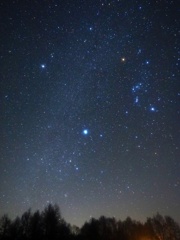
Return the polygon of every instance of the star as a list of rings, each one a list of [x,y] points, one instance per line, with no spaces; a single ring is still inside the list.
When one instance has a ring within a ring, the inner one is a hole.
[[[84,134],[82,135],[88,135],[89,134],[89,130],[88,129],[84,129],[82,133]]]
[[[142,88],[142,83],[141,82],[132,87],[132,92],[135,93],[138,91],[140,91]]]
[[[31,21],[24,20],[25,25],[19,23],[19,15],[13,14],[16,7],[23,14],[28,6],[14,1],[11,5],[1,0],[0,14],[4,16],[1,20],[1,24],[7,27],[0,41],[1,49],[0,60],[5,63],[1,66],[3,93],[0,127],[4,130],[1,139],[0,163],[1,179],[0,202],[1,215],[7,214],[15,219],[22,209],[32,208],[36,211],[48,201],[59,204],[67,223],[82,226],[90,214],[94,218],[104,215],[117,215],[117,219],[128,216],[144,221],[149,213],[158,211],[174,217],[180,222],[178,207],[180,195],[179,189],[179,163],[178,152],[180,148],[177,134],[179,114],[178,100],[180,96],[178,76],[178,38],[177,31],[178,15],[175,1],[167,1],[163,4],[147,4],[151,1],[134,1],[132,7],[130,3],[122,4],[122,0],[110,1],[63,1],[62,7],[59,0],[44,1],[43,8],[37,5],[28,9],[28,16]],[[117,208],[119,194],[121,190],[121,209]],[[10,31],[12,26],[20,26],[14,31]],[[150,195],[154,196],[154,201],[149,201]],[[145,206],[142,211],[138,210],[140,205]],[[62,8],[61,19],[58,12]],[[169,211],[165,212],[167,206],[169,206]]]
[[[45,64],[41,64],[41,68],[43,69],[47,66]]]
[[[151,107],[150,110],[150,111],[155,112],[156,111],[155,107]]]
[[[139,101],[138,95],[137,97],[136,95],[135,102],[136,103],[140,102]]]

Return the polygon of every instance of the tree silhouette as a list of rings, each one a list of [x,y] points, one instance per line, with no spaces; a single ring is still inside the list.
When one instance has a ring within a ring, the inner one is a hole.
[[[166,228],[166,239],[170,239],[173,240],[179,239],[180,240],[180,229],[178,225],[171,217],[167,216],[165,216]]]
[[[148,218],[146,223],[149,229],[151,229],[151,231],[156,239],[165,240],[180,240],[180,228],[178,224],[170,217],[169,216],[163,217],[158,213],[152,218]]]
[[[114,239],[117,231],[117,223],[115,219],[113,218],[107,218],[103,216],[99,218],[99,233],[102,240],[109,239]]]
[[[42,239],[43,237],[43,230],[42,217],[39,211],[37,211],[32,215],[31,220],[30,227],[31,239],[36,240]]]
[[[43,213],[42,212],[43,222],[44,233],[45,239],[49,240],[54,239],[58,239],[58,226],[60,219],[61,221],[61,216],[59,207],[56,205],[52,206],[54,205],[49,204],[45,209]]]
[[[25,240],[29,240],[31,236],[30,232],[31,218],[31,211],[30,209],[22,215],[21,220],[21,224],[22,238]]]
[[[0,220],[0,237],[2,240],[7,239],[9,239],[10,231],[11,224],[11,220],[9,219],[7,215],[4,215]]]
[[[45,209],[43,213],[42,214],[43,223],[44,235],[45,240],[49,240],[64,239],[68,239],[70,234],[70,226],[62,219],[59,207],[56,205],[52,206],[54,205],[49,204]]]
[[[92,218],[90,222],[88,224],[87,222],[82,226],[81,231],[81,236],[84,238],[82,239],[91,240],[98,240],[100,239],[98,226],[99,224],[98,220],[97,220],[93,218]]]
[[[15,217],[17,218],[13,221],[12,222],[10,228],[10,239],[14,239],[12,240],[16,239],[19,240],[23,239],[22,234],[22,228],[21,221],[20,217]]]
[[[133,220],[129,217],[123,221],[118,221],[114,218],[109,218],[102,216],[98,219],[92,218],[89,222],[85,222],[83,226],[79,228],[75,226],[71,226],[62,218],[59,207],[56,205],[49,204],[42,212],[38,211],[32,213],[30,209],[24,213],[19,217],[12,221],[7,215],[2,216],[0,220],[0,240],[180,240],[180,228],[178,224],[171,217],[167,216],[163,217],[158,213],[152,218],[148,218],[144,224],[140,222]]]

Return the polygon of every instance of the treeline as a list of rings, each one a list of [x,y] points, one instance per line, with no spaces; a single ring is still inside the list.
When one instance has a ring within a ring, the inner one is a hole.
[[[171,217],[167,216],[164,217],[157,213],[153,218],[147,218],[147,222],[143,223],[133,220],[129,216],[125,221],[118,220],[118,221],[114,218],[108,218],[103,216],[98,219],[92,218],[89,222],[85,222],[81,228],[68,224],[62,217],[58,206],[49,204],[42,212],[38,211],[32,213],[31,210],[26,211],[21,217],[17,217],[13,222],[7,215],[2,216],[0,220],[0,240],[180,240],[180,227]]]

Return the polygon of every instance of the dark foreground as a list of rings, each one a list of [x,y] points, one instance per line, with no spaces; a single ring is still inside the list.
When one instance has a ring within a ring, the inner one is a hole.
[[[68,224],[61,216],[60,210],[58,206],[49,204],[42,212],[38,211],[32,214],[31,210],[26,211],[21,217],[18,217],[13,221],[9,219],[7,215],[4,215],[0,220],[0,240],[180,240],[180,227],[171,217],[167,216],[164,217],[157,213],[153,218],[147,218],[146,222],[142,223],[138,221],[133,220],[129,217],[124,221],[118,220],[118,221],[114,218],[107,218],[103,216],[97,220],[92,218],[89,222],[85,222],[81,228]]]

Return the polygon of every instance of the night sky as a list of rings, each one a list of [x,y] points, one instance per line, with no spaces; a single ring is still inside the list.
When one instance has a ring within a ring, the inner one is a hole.
[[[15,1],[0,0],[0,87],[1,91],[0,98],[0,215],[6,213],[13,218],[31,207],[33,211],[44,208],[49,203],[57,203],[60,207],[63,216],[67,222],[81,226],[85,220],[102,215],[124,220],[128,216],[142,221],[158,212],[163,215],[169,215],[180,223],[180,151],[179,147],[180,139],[180,83],[178,78],[179,70],[178,1],[174,0],[113,0],[63,0]]]

